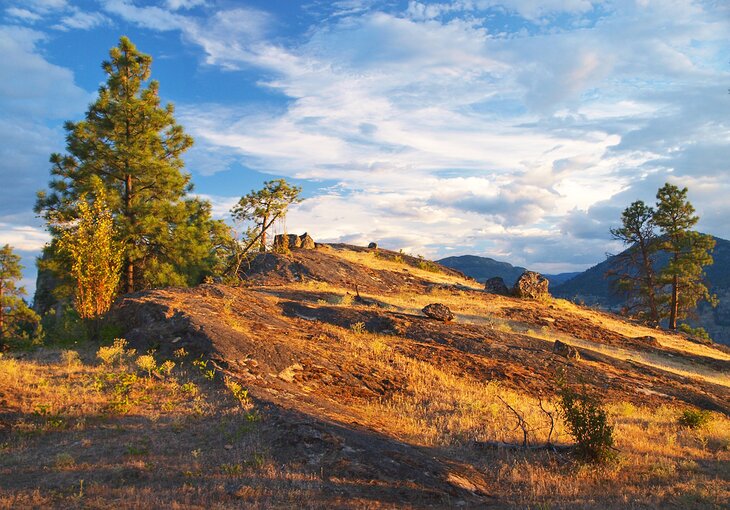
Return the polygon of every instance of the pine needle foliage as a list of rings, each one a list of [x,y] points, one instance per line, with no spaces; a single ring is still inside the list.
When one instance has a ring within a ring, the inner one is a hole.
[[[90,106],[83,121],[65,123],[67,134],[67,154],[53,154],[50,159],[52,180],[49,184],[50,192],[39,192],[36,208],[48,221],[72,222],[77,218],[75,205],[82,196],[93,192],[93,179],[101,179],[122,247],[124,291],[128,292],[165,285],[192,285],[198,283],[216,267],[218,251],[225,244],[228,231],[223,222],[212,220],[210,204],[188,195],[192,188],[189,174],[183,172],[183,154],[193,145],[193,140],[176,121],[172,104],[162,105],[159,96],[159,82],[150,79],[152,58],[140,52],[128,38],[122,37],[118,45],[110,50],[109,59],[101,65],[108,79],[99,89],[97,100]],[[50,228],[54,238],[59,234]]]

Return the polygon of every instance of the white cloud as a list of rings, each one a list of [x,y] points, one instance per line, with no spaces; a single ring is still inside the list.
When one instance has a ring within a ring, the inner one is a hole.
[[[102,14],[97,12],[86,12],[78,10],[74,10],[72,14],[62,17],[58,23],[53,28],[64,30],[74,29],[87,30],[101,26],[111,24],[111,20]]]
[[[5,10],[6,15],[11,18],[15,18],[24,21],[32,23],[38,21],[42,18],[39,14],[33,12],[26,9],[15,7],[10,7]]]
[[[140,26],[146,28],[163,31],[183,29],[187,22],[187,18],[173,13],[164,8],[155,6],[137,7],[131,0],[102,0],[103,8],[109,13],[118,16],[127,21],[135,23]]]
[[[10,225],[0,222],[0,245],[10,244],[15,249],[29,251],[40,251],[46,243],[51,239],[46,231],[32,226],[24,226]]]
[[[726,153],[727,132],[718,108],[707,94],[706,79],[722,82],[723,73],[715,65],[728,24],[693,4],[679,2],[666,9],[660,2],[637,9],[621,3],[589,29],[538,30],[537,34],[495,39],[475,13],[494,3],[461,2],[424,6],[411,2],[407,19],[378,11],[347,16],[327,26],[313,29],[307,42],[289,49],[267,43],[263,31],[244,29],[243,36],[230,37],[228,28],[208,21],[206,30],[186,31],[189,40],[203,47],[209,63],[231,68],[258,66],[274,76],[263,84],[292,98],[286,112],[263,112],[225,106],[188,107],[185,123],[199,140],[237,154],[252,168],[300,177],[339,180],[348,193],[319,196],[292,216],[303,223],[325,225],[323,236],[333,240],[378,237],[404,240],[404,232],[419,229],[421,251],[434,244],[472,243],[472,247],[486,246],[524,262],[559,265],[558,255],[576,264],[602,258],[608,236],[608,218],[598,221],[582,216],[595,205],[616,197],[600,210],[613,212],[653,175],[652,181],[666,179],[670,170],[703,162],[720,172]],[[582,16],[592,11],[591,2],[512,2],[505,8],[531,19],[561,12]],[[445,238],[433,218],[471,218]],[[583,250],[560,249],[540,236],[581,241]],[[501,249],[487,240],[497,232],[504,237]],[[463,10],[470,15],[437,19]],[[469,175],[473,177],[445,178],[440,175]],[[705,41],[703,51],[697,49],[699,39]],[[381,217],[388,229],[375,225]]]
[[[170,10],[191,9],[195,7],[202,6],[207,4],[206,0],[166,0],[166,5]]]

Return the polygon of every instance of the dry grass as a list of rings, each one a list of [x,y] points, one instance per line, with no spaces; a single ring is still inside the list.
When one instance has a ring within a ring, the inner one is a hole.
[[[0,490],[0,508],[163,508],[254,508],[391,507],[374,499],[333,502],[323,491],[323,477],[299,468],[300,459],[277,459],[266,441],[256,406],[239,382],[221,377],[211,366],[182,356],[174,358],[175,366],[160,370],[164,359],[147,360],[118,346],[99,359],[95,348],[67,352],[44,348],[24,359],[0,358]],[[695,430],[680,426],[677,419],[684,408],[668,403],[657,408],[618,402],[607,406],[620,455],[617,463],[601,467],[576,465],[569,456],[550,452],[479,448],[481,442],[522,443],[523,437],[509,403],[529,425],[528,443],[536,446],[547,441],[550,420],[539,404],[556,418],[551,442],[564,445],[572,442],[556,410],[556,402],[464,374],[456,364],[445,366],[406,354],[403,338],[366,332],[363,327],[345,328],[319,323],[322,330],[338,339],[342,357],[398,384],[387,396],[345,398],[327,407],[328,418],[347,425],[355,421],[387,437],[423,448],[436,458],[473,467],[498,501],[515,508],[722,508],[730,499],[730,418],[715,412],[708,426]],[[500,310],[515,303],[504,298],[452,289],[436,289],[427,294],[362,295],[387,304],[394,310],[415,314],[432,301],[444,303],[457,314],[457,321],[477,324],[507,333],[516,332],[547,341],[560,340],[619,359],[629,359],[672,373],[730,386],[730,376],[682,359],[594,343],[500,318]],[[664,345],[686,352],[721,359],[730,359],[725,353],[650,330],[556,299],[551,305],[629,337],[653,335]],[[474,282],[377,258],[370,252],[337,251],[344,259],[380,269],[408,272],[433,282],[474,286]],[[309,281],[285,286],[287,290],[326,293],[332,297],[312,305],[353,307],[350,289]],[[220,311],[221,320],[237,331],[252,334],[249,325],[240,323],[231,302]],[[291,338],[292,346],[297,342],[315,349],[313,340]],[[334,477],[328,483],[345,486],[353,480]],[[2,422],[11,420],[12,431],[3,435]],[[308,396],[318,390],[304,386],[298,389]]]
[[[136,367],[137,354],[111,364],[98,361],[95,348],[72,353],[44,348],[24,359],[0,358],[0,424],[12,423],[12,430],[4,434],[0,426],[0,508],[200,508],[245,506],[249,508],[318,508],[316,497],[320,484],[314,478],[275,462],[260,434],[257,412],[244,389],[232,380],[221,385],[220,376],[206,377],[207,367],[196,366],[187,356],[176,357],[169,376],[148,376],[149,367]],[[156,367],[163,366],[162,360],[157,360]]]
[[[514,303],[497,296],[480,295],[454,289],[437,289],[425,294],[376,295],[361,293],[363,297],[386,303],[392,310],[405,313],[420,314],[420,310],[429,303],[440,302],[450,307],[461,322],[485,325],[502,332],[518,332],[537,339],[553,342],[557,339],[574,346],[599,352],[619,360],[629,360],[681,376],[699,379],[730,388],[730,374],[712,369],[706,366],[665,354],[651,353],[634,349],[612,346],[573,337],[560,332],[531,329],[531,325],[517,323],[495,316],[500,309]],[[671,334],[664,334],[656,330],[624,322],[602,313],[579,307],[567,301],[558,299],[550,301],[555,306],[566,309],[582,318],[592,321],[606,329],[611,330],[631,338],[648,335],[655,336],[661,344],[681,352],[722,360],[730,359],[726,353],[710,347],[690,342]],[[328,292],[341,295],[347,306],[352,302],[347,289],[320,282],[311,281],[291,286],[300,290]]]
[[[331,251],[341,258],[349,262],[360,264],[378,270],[384,270],[401,273],[406,270],[412,275],[435,283],[461,285],[479,290],[483,287],[473,280],[437,271],[431,271],[410,265],[405,262],[397,262],[377,255],[378,251],[356,251],[337,249],[330,247],[323,247],[322,249]]]
[[[715,412],[707,428],[693,430],[680,426],[677,420],[683,408],[667,405],[656,408],[620,403],[607,405],[620,455],[618,463],[605,467],[581,467],[558,462],[550,455],[535,453],[485,452],[474,449],[474,441],[498,441],[520,444],[524,439],[515,417],[498,397],[511,405],[530,425],[529,442],[533,445],[546,443],[550,420],[540,408],[537,397],[507,389],[494,382],[480,381],[444,370],[429,363],[399,354],[392,348],[399,338],[365,333],[355,334],[341,329],[340,333],[354,356],[367,360],[368,364],[386,373],[393,370],[407,382],[387,399],[372,400],[358,407],[358,416],[400,441],[452,451],[459,457],[472,459],[482,467],[484,476],[499,485],[495,490],[522,507],[541,505],[552,508],[575,505],[582,507],[614,508],[671,501],[682,508],[713,508],[730,498],[730,418]],[[572,442],[562,421],[557,415],[552,442],[558,444]],[[543,407],[556,415],[556,402],[544,400]]]
[[[720,360],[730,360],[730,354],[706,345],[699,344],[686,340],[680,335],[621,320],[614,316],[602,312],[579,306],[569,301],[561,299],[554,299],[553,304],[562,309],[578,314],[582,317],[604,328],[629,337],[654,336],[662,346],[690,354],[708,357]]]

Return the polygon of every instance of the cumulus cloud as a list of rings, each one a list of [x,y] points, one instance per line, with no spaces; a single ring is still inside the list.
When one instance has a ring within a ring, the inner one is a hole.
[[[292,210],[286,229],[313,230],[319,240],[364,242],[372,240],[431,256],[453,253],[481,253],[543,270],[577,269],[596,262],[613,249],[608,233],[625,206],[639,197],[650,202],[657,188],[666,180],[689,186],[702,220],[701,227],[728,238],[725,167],[730,131],[726,117],[730,76],[726,64],[730,6],[680,0],[657,2],[564,0],[463,0],[409,3],[402,11],[390,2],[363,0],[313,3],[307,12],[318,16],[299,37],[279,37],[278,30],[284,21],[263,10],[239,6],[223,8],[197,0],[170,0],[153,4],[124,0],[102,0],[105,13],[145,29],[174,34],[199,52],[201,62],[208,68],[256,76],[260,88],[286,99],[275,106],[204,102],[179,105],[178,118],[199,144],[187,157],[191,167],[208,176],[238,163],[262,172],[339,183],[320,192]],[[210,196],[218,214],[225,212],[233,197]]]

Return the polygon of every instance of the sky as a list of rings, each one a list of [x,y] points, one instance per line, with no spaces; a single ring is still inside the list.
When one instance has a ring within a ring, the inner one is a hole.
[[[198,194],[212,202],[216,217],[229,219],[228,210],[240,197],[270,179],[283,177],[303,187],[306,200],[291,210],[281,231],[311,234],[318,242],[370,243],[431,258],[467,254],[487,256],[547,273],[584,270],[622,248],[610,239],[609,229],[619,224],[621,211],[635,199],[653,203],[656,191],[665,181],[689,188],[689,198],[700,214],[699,230],[730,239],[730,2],[674,0],[459,0],[432,2],[376,0],[248,0],[1,0],[0,10],[0,244],[14,245],[26,266],[24,282],[32,290],[35,275],[34,260],[49,236],[32,210],[36,192],[48,185],[50,153],[65,151],[63,122],[81,120],[105,78],[100,65],[123,34],[153,58],[152,77],[159,81],[162,100],[175,104],[177,120],[196,141],[184,158]]]

